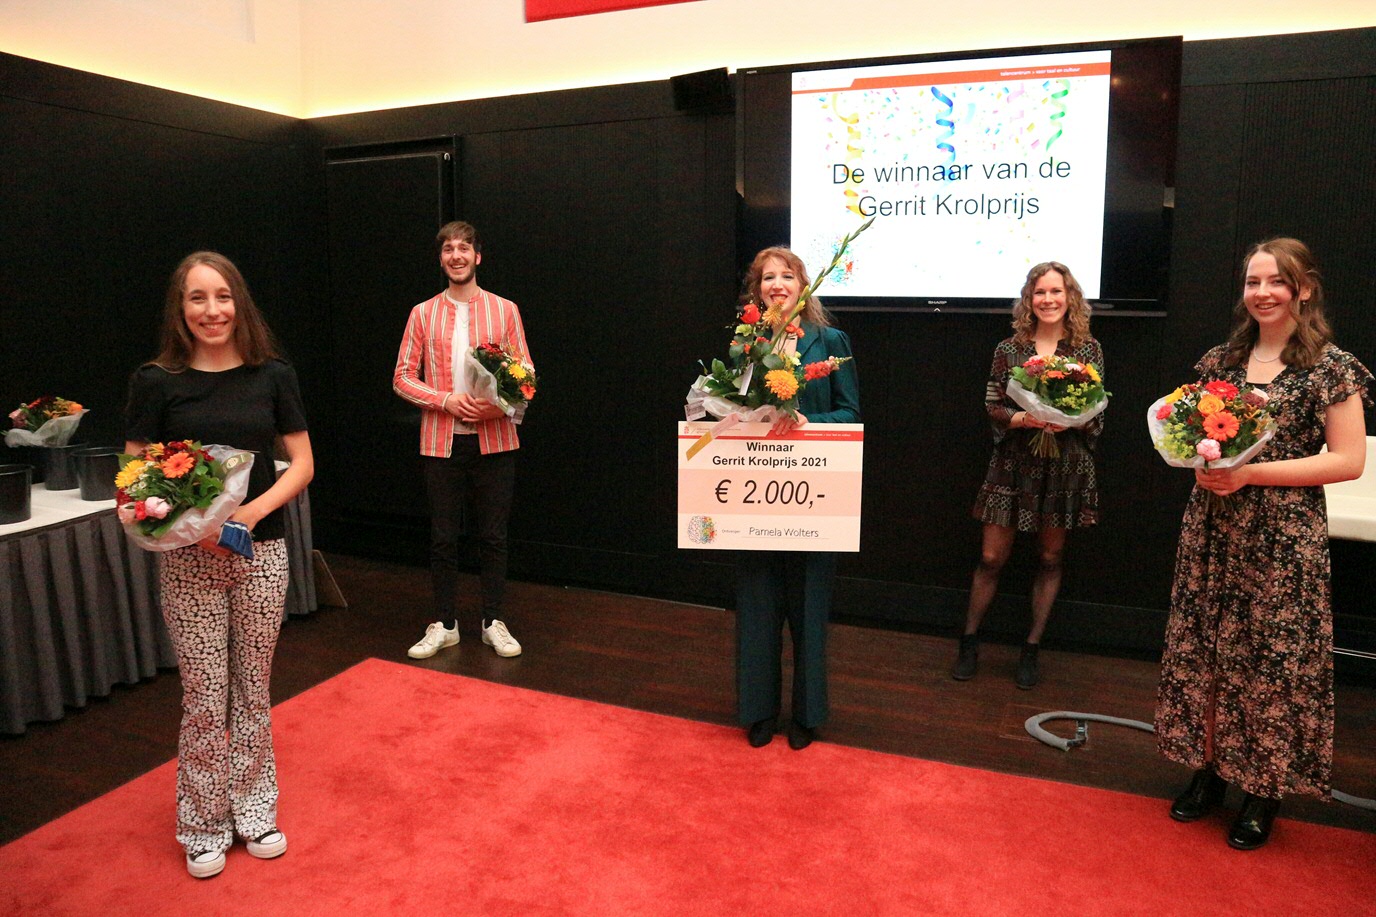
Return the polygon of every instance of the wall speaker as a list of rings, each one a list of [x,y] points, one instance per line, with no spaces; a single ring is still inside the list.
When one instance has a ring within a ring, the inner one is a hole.
[[[671,83],[675,110],[696,114],[709,114],[728,113],[734,110],[734,96],[727,70],[725,67],[671,77]]]

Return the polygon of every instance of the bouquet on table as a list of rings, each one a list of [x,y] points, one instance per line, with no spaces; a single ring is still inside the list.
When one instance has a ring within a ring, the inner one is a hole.
[[[247,557],[252,557],[252,544],[247,527],[227,521],[246,497],[253,454],[221,445],[204,446],[195,440],[148,444],[136,455],[121,454],[121,468],[115,479],[117,516],[129,537],[142,548],[152,551],[167,551],[192,545],[210,536],[217,536],[221,544]]]
[[[1036,356],[1011,370],[1007,394],[1028,414],[1040,421],[1071,429],[1083,428],[1106,408],[1110,394],[1105,390],[1098,368],[1091,362],[1082,363],[1060,355],[1053,355],[1048,357]],[[1058,457],[1061,451],[1053,432],[1043,428],[1037,430],[1031,441],[1033,454],[1044,457]]]
[[[27,404],[23,404],[9,414],[12,426],[5,434],[5,445],[12,447],[30,446],[47,447],[58,447],[67,445],[74,434],[82,416],[87,412],[80,404],[60,397],[46,395]]]
[[[537,389],[537,377],[532,367],[520,359],[512,350],[493,343],[484,343],[465,354],[465,377],[471,394],[488,400],[511,412],[513,421],[519,423],[523,417],[527,405],[535,396]]]
[[[697,420],[708,414],[722,421],[690,450],[690,456],[717,435],[739,422],[774,422],[784,414],[797,417],[798,397],[809,382],[828,376],[851,357],[835,357],[805,365],[785,347],[790,337],[800,337],[803,332],[798,320],[810,297],[841,261],[849,244],[873,223],[872,217],[842,239],[833,260],[800,294],[795,307],[786,315],[772,306],[763,311],[753,301],[739,308],[727,360],[713,359],[710,365],[700,364],[703,372],[689,390],[685,411],[688,420]]]

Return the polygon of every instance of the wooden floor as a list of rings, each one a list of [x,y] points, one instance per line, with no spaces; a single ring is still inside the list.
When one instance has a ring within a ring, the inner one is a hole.
[[[333,555],[328,562],[351,606],[291,619],[283,628],[274,667],[273,700],[282,701],[371,656],[549,692],[724,725],[734,725],[733,620],[729,611],[573,588],[515,583],[508,592],[509,622],[526,653],[513,659],[500,659],[473,633],[464,633],[461,644],[419,663],[407,659],[405,649],[421,635],[428,618],[429,577],[424,570]],[[1036,742],[1023,729],[1027,716],[1054,710],[1092,712],[1150,722],[1158,671],[1156,663],[1043,650],[1041,685],[1023,692],[1012,686],[1017,647],[984,645],[977,679],[959,684],[947,676],[955,647],[951,639],[833,624],[830,651],[832,716],[820,739],[873,750],[1168,799],[1186,783],[1188,772],[1158,757],[1150,734],[1120,727],[1091,724],[1088,745],[1065,753]],[[180,682],[171,670],[138,685],[124,687],[53,724],[33,724],[25,736],[0,738],[0,843],[8,842],[176,756]],[[1356,796],[1376,799],[1376,686],[1345,683],[1338,686],[1334,787]],[[1283,815],[1376,833],[1376,813],[1341,804],[1287,800]],[[412,710],[416,729],[444,728],[445,717],[462,719],[463,710],[434,711]],[[1074,724],[1059,723],[1052,730],[1069,736]],[[168,799],[169,832],[174,800]]]

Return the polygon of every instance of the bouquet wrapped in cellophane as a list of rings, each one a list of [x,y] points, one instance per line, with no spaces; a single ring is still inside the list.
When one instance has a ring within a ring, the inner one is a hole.
[[[29,403],[21,405],[9,414],[12,426],[3,439],[8,447],[34,446],[39,447],[58,447],[67,445],[73,436],[81,418],[88,411],[80,404],[58,396],[45,395]]]
[[[794,307],[786,315],[772,307],[762,310],[757,303],[747,303],[738,309],[726,360],[713,359],[710,365],[700,363],[703,371],[688,392],[685,413],[689,420],[699,419],[707,414],[724,421],[772,423],[784,414],[797,417],[798,397],[809,382],[829,375],[848,359],[835,357],[803,365],[795,353],[786,349],[787,340],[802,336],[799,318],[812,295],[841,261],[849,244],[873,223],[872,217],[841,240],[833,260],[800,294]]]
[[[1081,362],[1056,354],[1047,357],[1035,356],[1010,371],[1010,383],[1007,387],[1008,396],[1036,420],[1070,429],[1083,428],[1106,408],[1110,393],[1105,390],[1098,367],[1090,362]],[[1042,428],[1033,435],[1031,444],[1034,455],[1056,458],[1061,452],[1054,432]]]
[[[115,479],[117,516],[131,540],[148,551],[166,551],[189,546],[212,536],[219,537],[221,529],[246,497],[254,454],[223,445],[204,446],[195,440],[148,444],[136,455],[121,454],[121,468]]]
[[[519,423],[523,417],[527,405],[535,396],[537,389],[537,378],[532,366],[520,359],[512,350],[493,343],[483,343],[465,354],[465,372],[470,394],[490,401],[511,412],[513,421]]]
[[[1147,421],[1153,444],[1160,455],[1170,466],[1185,468],[1226,469],[1243,465],[1252,460],[1275,434],[1275,423],[1266,392],[1256,386],[1242,389],[1222,379],[1201,384],[1195,383],[1183,385],[1153,403],[1148,410]],[[1210,509],[1220,507],[1225,499],[1209,492],[1208,501]]]
[[[1267,394],[1259,388],[1251,387],[1241,390],[1229,382],[1217,380],[1202,384],[1186,384],[1154,402],[1148,410],[1148,425],[1154,446],[1165,461],[1174,467],[1224,469],[1242,465],[1254,458],[1274,435],[1274,423]]]

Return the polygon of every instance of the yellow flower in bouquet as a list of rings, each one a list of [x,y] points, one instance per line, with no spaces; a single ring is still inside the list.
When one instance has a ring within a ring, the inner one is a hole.
[[[765,376],[765,385],[773,394],[782,400],[787,400],[793,397],[798,391],[798,382],[794,371],[783,369],[768,371]]]
[[[136,482],[150,463],[141,459],[131,459],[116,476],[115,483],[117,488],[126,489]]]

